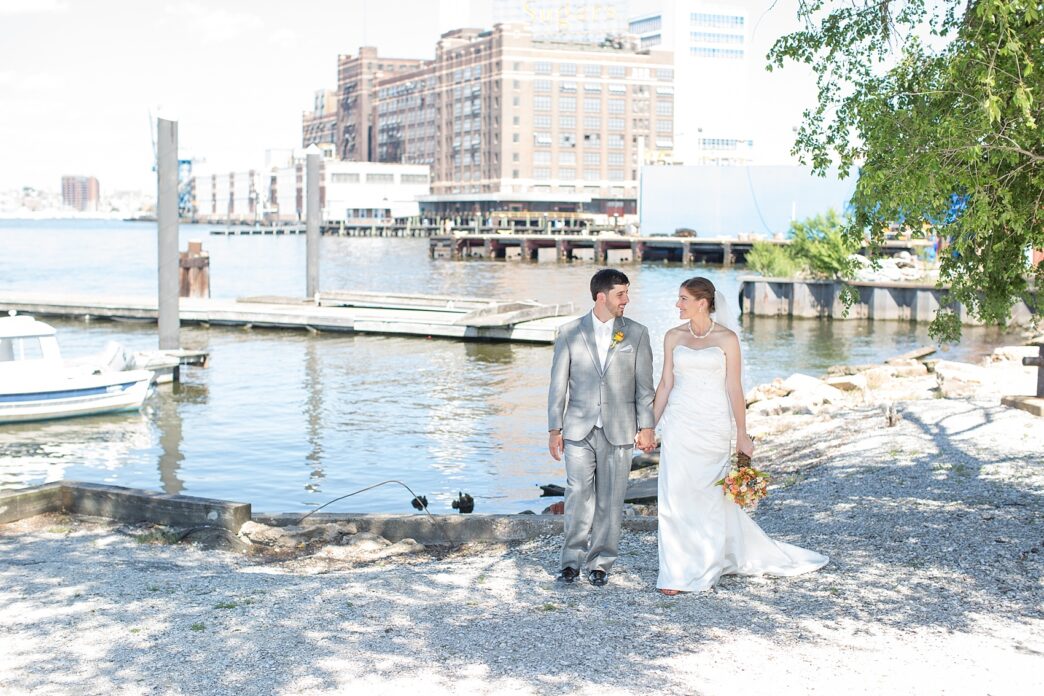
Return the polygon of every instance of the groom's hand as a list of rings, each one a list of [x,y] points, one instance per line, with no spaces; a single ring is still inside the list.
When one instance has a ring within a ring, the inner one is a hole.
[[[636,444],[639,449],[646,453],[648,453],[655,449],[655,434],[653,429],[649,428],[646,428],[639,431],[636,438]]]
[[[561,461],[562,456],[564,449],[564,442],[561,430],[554,430],[549,432],[549,450],[552,457],[557,461]]]

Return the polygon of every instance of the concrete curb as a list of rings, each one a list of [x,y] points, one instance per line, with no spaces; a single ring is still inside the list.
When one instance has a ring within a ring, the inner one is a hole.
[[[308,517],[305,523],[320,524],[342,522],[352,522],[360,532],[371,532],[394,542],[409,538],[423,544],[456,544],[476,542],[503,542],[522,541],[542,536],[561,534],[564,521],[562,515],[539,515],[517,514],[493,515],[432,515],[413,514],[407,515],[380,514],[318,513]],[[253,521],[271,526],[295,526],[304,514],[278,513],[260,513],[254,516]],[[623,528],[634,531],[654,531],[657,527],[657,518],[640,516],[623,518]]]
[[[14,491],[0,493],[0,524],[12,522],[43,513],[60,512],[109,518],[128,523],[146,522],[179,527],[212,526],[224,528],[235,533],[251,517],[251,505],[201,497],[164,494],[148,490],[74,481],[60,481]]]

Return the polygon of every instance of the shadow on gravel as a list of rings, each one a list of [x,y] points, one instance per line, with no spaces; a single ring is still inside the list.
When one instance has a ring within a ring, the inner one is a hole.
[[[363,679],[387,686],[423,676],[429,686],[443,690],[563,692],[582,686],[646,693],[693,692],[692,675],[676,668],[690,654],[759,639],[783,646],[797,642],[844,641],[860,633],[976,630],[977,616],[990,615],[1016,622],[1025,617],[1044,618],[1041,608],[1041,495],[1038,487],[990,480],[983,468],[1011,460],[971,452],[944,423],[909,413],[897,428],[877,427],[878,417],[855,420],[826,440],[787,450],[766,466],[798,477],[772,495],[755,517],[769,535],[830,554],[832,563],[818,573],[791,579],[725,578],[713,592],[669,599],[656,594],[656,534],[627,533],[609,588],[596,589],[583,582],[563,589],[552,583],[559,538],[403,560],[398,565],[322,566],[300,561],[267,565],[223,553],[205,557],[177,548],[142,546],[117,538],[111,554],[93,543],[114,537],[35,535],[0,537],[0,595],[10,607],[28,601],[25,612],[4,611],[0,640],[14,647],[12,664],[25,663],[0,681],[1,687],[46,692],[151,689],[179,693],[260,693],[342,691]],[[987,408],[980,416],[983,428],[999,415]]]

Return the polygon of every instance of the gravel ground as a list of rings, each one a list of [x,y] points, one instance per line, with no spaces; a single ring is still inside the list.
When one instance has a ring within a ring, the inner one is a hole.
[[[776,418],[751,424],[761,434],[757,462],[775,476],[775,487],[755,518],[774,537],[827,553],[832,562],[818,573],[790,579],[726,577],[712,592],[667,599],[655,592],[656,534],[627,532],[608,588],[554,586],[559,537],[540,538],[514,546],[474,545],[455,550],[355,563],[312,557],[274,561],[186,546],[146,545],[102,521],[36,517],[0,530],[0,693],[117,694],[424,693],[735,694],[1029,694],[1044,689],[1044,505],[1044,420],[986,401],[929,399],[906,402],[903,421],[889,429],[878,407],[850,406],[840,414]]]

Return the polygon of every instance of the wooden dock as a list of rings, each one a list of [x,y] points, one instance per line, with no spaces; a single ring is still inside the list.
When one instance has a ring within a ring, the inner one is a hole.
[[[429,241],[430,258],[445,258],[457,260],[471,258],[562,261],[585,260],[597,263],[639,263],[645,261],[665,261],[685,264],[710,263],[727,266],[744,263],[754,244],[759,242],[783,246],[789,245],[791,240],[723,237],[715,238],[605,234],[590,235],[576,234],[517,234],[507,231],[503,233],[464,233],[434,236]],[[888,240],[881,246],[882,253],[892,255],[905,251],[915,253],[917,249],[932,245],[928,240]]]
[[[553,343],[560,326],[574,316],[573,304],[549,305],[533,302],[443,296],[333,291],[319,294],[315,300],[280,297],[259,297],[232,299],[180,298],[180,318],[183,323],[265,328],[281,328],[490,341]],[[157,303],[155,298],[52,295],[33,293],[2,293],[0,297],[0,311],[16,310],[25,314],[85,319],[97,318],[119,320],[157,321]]]

